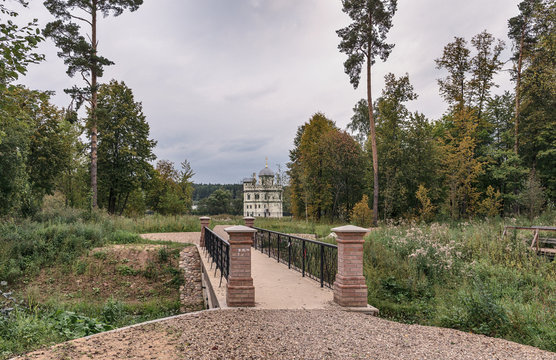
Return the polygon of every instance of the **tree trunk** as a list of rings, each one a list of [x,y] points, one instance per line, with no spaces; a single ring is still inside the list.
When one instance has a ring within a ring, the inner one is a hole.
[[[91,130],[91,179],[92,201],[92,206],[95,210],[98,207],[97,202],[98,193],[97,184],[97,136],[98,132],[97,125],[97,116],[96,112],[97,108],[97,74],[96,65],[95,63],[91,69],[91,88],[92,92],[91,97],[91,122],[90,126]],[[97,48],[97,41],[96,37],[97,27],[96,29],[97,21],[97,6],[96,8],[97,0],[93,0],[92,4],[93,4],[91,11],[92,15],[92,40],[93,55],[96,56]]]
[[[126,195],[124,202],[120,210],[119,214],[121,217],[127,205],[128,200],[130,192],[129,194],[129,191]]]
[[[519,144],[518,139],[519,117],[520,93],[520,85],[522,65],[523,55],[524,37],[526,22],[525,22],[522,28],[519,53],[517,68],[517,77],[515,95],[515,121],[514,134],[515,138],[514,143],[514,151],[517,156],[518,153],[518,148]]]
[[[378,161],[377,154],[376,135],[371,91],[371,44],[369,40],[367,52],[367,97],[369,113],[370,128],[371,146],[373,166],[373,186],[374,184],[373,193],[373,226],[377,226],[378,220],[378,196],[379,192],[378,175]],[[369,15],[369,26],[372,27],[372,15]]]

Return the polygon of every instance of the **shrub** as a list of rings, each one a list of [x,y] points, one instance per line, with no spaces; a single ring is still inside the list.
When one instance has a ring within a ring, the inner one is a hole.
[[[116,270],[120,275],[125,276],[134,276],[138,274],[139,272],[139,271],[132,268],[127,265],[118,265],[116,268]]]
[[[104,305],[102,309],[102,318],[106,323],[113,324],[119,321],[123,317],[125,316],[125,309],[123,303],[111,297]]]
[[[168,248],[167,247],[163,247],[159,249],[158,254],[158,260],[160,263],[164,263],[168,262],[169,256]]]
[[[433,206],[428,194],[429,190],[425,186],[421,184],[418,188],[417,193],[416,191],[416,196],[420,203],[419,214],[419,220],[427,222],[432,221],[434,217],[435,207]]]
[[[480,279],[474,278],[472,289],[466,289],[461,292],[458,297],[458,304],[449,310],[449,315],[443,316],[440,320],[441,325],[485,335],[490,336],[502,336],[506,335],[510,327],[510,322],[506,311],[494,297],[492,293],[486,288],[484,283]]]
[[[363,195],[362,199],[353,207],[352,211],[350,216],[351,220],[355,225],[363,227],[368,227],[372,224],[373,212],[368,205],[369,200],[367,195]]]

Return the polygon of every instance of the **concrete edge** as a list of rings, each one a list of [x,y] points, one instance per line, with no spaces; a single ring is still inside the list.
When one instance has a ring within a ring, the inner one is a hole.
[[[204,253],[203,249],[199,244],[194,244],[197,248],[199,252],[201,260],[202,271],[203,273],[202,278],[206,283],[206,290],[210,293],[208,298],[213,304],[208,304],[210,309],[217,308],[224,309],[228,308],[225,296],[220,296],[214,289],[213,284],[211,280],[211,275],[209,275],[209,269],[207,269],[208,260]]]
[[[200,262],[201,264],[201,268],[202,276],[201,274],[202,284],[203,298],[205,301],[205,307],[208,309],[215,309],[220,308],[219,302],[210,280],[204,263],[202,258]],[[201,251],[200,247],[197,247],[200,256],[202,257]]]
[[[378,316],[380,310],[370,305],[368,303],[366,307],[340,307],[345,311],[350,312],[361,313],[374,316]]]

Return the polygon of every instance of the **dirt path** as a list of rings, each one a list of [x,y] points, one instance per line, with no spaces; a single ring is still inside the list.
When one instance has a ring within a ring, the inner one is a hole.
[[[503,340],[448,329],[396,323],[368,315],[326,310],[218,310],[187,314],[175,318],[76,340],[56,346],[49,350],[35,352],[19,359],[231,359],[432,359],[514,359],[518,360],[535,359],[556,360],[556,354]]]

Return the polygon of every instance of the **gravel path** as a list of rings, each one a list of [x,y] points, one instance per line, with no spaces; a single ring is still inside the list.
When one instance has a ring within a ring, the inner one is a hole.
[[[237,309],[209,311],[194,313],[163,321],[75,340],[44,351],[36,352],[20,359],[271,359],[497,359],[545,359],[556,360],[556,354],[503,340],[447,329],[397,323],[366,315],[330,310],[270,310]]]

